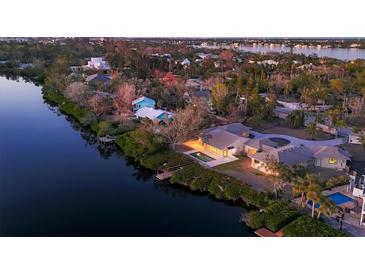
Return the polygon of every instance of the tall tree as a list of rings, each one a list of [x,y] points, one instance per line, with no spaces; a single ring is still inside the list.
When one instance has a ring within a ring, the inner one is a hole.
[[[312,141],[314,138],[314,137],[317,133],[318,132],[317,129],[316,123],[311,123],[307,125],[306,130],[311,137]]]
[[[184,141],[195,136],[199,133],[201,129],[206,127],[210,125],[211,118],[211,114],[209,112],[208,106],[205,100],[196,98],[193,98],[193,103],[182,109],[177,110],[174,114],[172,120],[165,121],[167,125],[159,125],[157,130],[161,135],[165,137],[170,145],[174,148],[177,143]]]
[[[132,102],[136,97],[136,90],[134,85],[127,83],[125,83],[120,86],[119,87],[113,99],[113,105],[116,111],[117,116],[119,120],[123,121],[125,120],[132,115]]]
[[[312,205],[312,211],[311,215],[313,219],[314,218],[315,210],[315,206],[319,203],[322,198],[321,196],[322,196],[320,187],[318,183],[318,179],[317,177],[312,175],[313,176],[307,177],[309,183],[307,188],[306,191],[306,198],[307,202],[310,201],[311,201]]]
[[[228,95],[228,89],[226,85],[222,83],[219,83],[212,87],[212,94],[213,104],[218,111],[218,112],[222,112],[223,108],[223,102],[224,98]]]

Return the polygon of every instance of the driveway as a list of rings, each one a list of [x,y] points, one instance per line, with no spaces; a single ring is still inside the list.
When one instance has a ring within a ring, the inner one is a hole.
[[[230,163],[221,165],[213,168],[217,171],[226,175],[234,177],[239,180],[249,185],[257,191],[264,192],[272,192],[274,188],[273,183],[269,178],[269,177],[252,168],[251,167],[251,159],[241,159]]]
[[[328,140],[315,141],[302,139],[287,135],[277,134],[269,134],[261,133],[254,131],[251,130],[250,132],[253,136],[254,134],[255,139],[262,138],[283,138],[288,140],[293,145],[302,145],[300,144],[307,146],[337,146],[345,143],[344,139],[343,138],[339,138]]]

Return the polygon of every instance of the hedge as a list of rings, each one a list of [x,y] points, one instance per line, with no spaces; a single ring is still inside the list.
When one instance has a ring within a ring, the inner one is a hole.
[[[319,220],[310,217],[306,215],[300,217],[293,222],[286,226],[283,230],[284,236],[291,237],[342,237],[349,236],[345,232],[335,229]]]
[[[267,193],[257,192],[249,186],[239,181],[232,177],[224,175],[215,171],[206,169],[197,164],[192,164],[175,173],[169,181],[173,184],[179,184],[184,185],[194,190],[197,190],[203,192],[208,192],[217,198],[234,201],[242,200],[249,206],[254,206],[258,208],[264,208],[269,205],[270,198]]]
[[[247,225],[254,229],[257,229],[264,226],[274,232],[279,230],[286,225],[298,217],[298,213],[295,209],[290,206],[288,202],[284,201],[277,200],[270,202],[269,206],[265,208],[262,212],[252,211],[247,214],[246,219]]]
[[[57,104],[60,110],[69,115],[73,117],[84,126],[90,126],[92,122],[96,122],[96,118],[94,114],[90,111],[84,108],[82,108],[75,103],[67,99],[61,94],[58,92],[50,90],[43,88],[43,95],[44,99],[53,103]],[[94,117],[92,118],[89,117]]]

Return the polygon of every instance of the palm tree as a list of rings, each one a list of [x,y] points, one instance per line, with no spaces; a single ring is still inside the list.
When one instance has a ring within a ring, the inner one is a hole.
[[[293,189],[293,194],[301,194],[301,206],[303,209],[304,205],[304,197],[305,193],[307,190],[308,184],[306,179],[302,177],[298,177],[294,180]]]
[[[304,123],[304,115],[303,111],[299,110],[295,110],[288,115],[289,122],[292,128],[297,128],[301,127]]]
[[[310,179],[314,179],[308,184],[308,186],[306,190],[306,202],[311,201],[312,205],[312,211],[311,215],[313,219],[314,217],[315,210],[315,206],[322,198],[322,196],[319,184],[317,183],[317,179],[318,180],[316,176],[314,176]]]
[[[316,123],[311,123],[307,126],[306,130],[309,134],[310,135],[312,140],[314,140],[314,136],[317,134],[317,130]]]
[[[336,206],[333,201],[326,197],[321,195],[319,198],[318,205],[319,203],[319,208],[317,209],[317,213],[318,213],[317,217],[319,220],[321,213],[322,213],[327,216],[329,216],[335,212],[336,208]]]

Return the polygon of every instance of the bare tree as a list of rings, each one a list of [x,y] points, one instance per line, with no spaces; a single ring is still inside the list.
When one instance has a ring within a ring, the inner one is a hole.
[[[134,85],[127,83],[125,83],[120,86],[119,87],[113,99],[113,105],[116,111],[117,116],[119,120],[123,121],[125,120],[132,115],[132,102],[136,97],[136,90]]]
[[[197,135],[200,130],[210,125],[211,115],[208,110],[208,106],[205,100],[196,98],[193,98],[193,103],[185,108],[177,110],[174,114],[172,121],[167,121],[167,125],[159,125],[158,132],[167,139],[174,149],[177,143],[184,141]]]
[[[67,87],[64,92],[65,97],[85,108],[88,104],[88,100],[89,101],[93,94],[93,93],[89,88],[88,86],[81,82],[74,82],[67,86]]]
[[[110,96],[104,96],[98,93],[89,99],[89,105],[91,109],[97,116],[101,116],[110,113],[112,110],[112,101]]]

